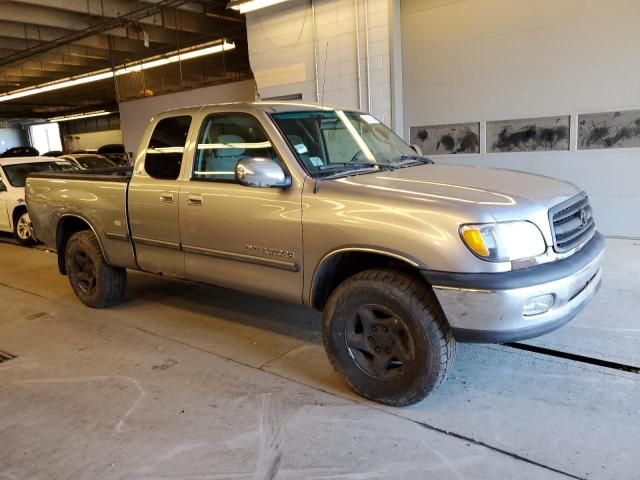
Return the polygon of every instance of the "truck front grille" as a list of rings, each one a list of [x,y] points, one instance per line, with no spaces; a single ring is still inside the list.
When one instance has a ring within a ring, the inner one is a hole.
[[[550,223],[552,230],[554,245],[554,250],[559,253],[568,251],[587,241],[594,233],[596,228],[588,198],[583,191],[582,193],[552,208],[549,212]]]

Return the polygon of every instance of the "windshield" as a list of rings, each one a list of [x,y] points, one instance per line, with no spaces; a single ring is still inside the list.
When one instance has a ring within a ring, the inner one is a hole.
[[[6,176],[10,184],[14,187],[21,188],[25,186],[27,175],[31,173],[38,172],[66,171],[70,170],[70,165],[65,162],[55,161],[57,162],[43,162],[8,165],[3,167]]]
[[[95,169],[115,167],[117,165],[109,159],[105,157],[98,155],[92,156],[91,154],[86,156],[81,156],[75,157],[75,161],[79,164],[82,169]]]
[[[354,112],[332,111],[304,111],[271,114],[273,119],[289,142],[299,160],[313,176],[337,175],[341,172],[350,172],[357,168],[368,168],[373,169],[394,167],[406,163],[407,158],[414,158],[418,157],[415,151],[398,136],[371,115]]]

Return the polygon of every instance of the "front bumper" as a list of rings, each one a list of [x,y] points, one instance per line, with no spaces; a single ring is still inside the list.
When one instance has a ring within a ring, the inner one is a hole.
[[[571,320],[589,303],[599,289],[601,280],[601,262],[604,251],[604,239],[597,231],[593,238],[579,251],[563,260],[504,273],[461,274],[445,272],[424,271],[423,275],[433,288],[457,340],[461,342],[504,343],[535,337],[557,329]],[[555,294],[555,302],[549,311],[538,315],[524,316],[523,310],[526,300],[543,294]]]

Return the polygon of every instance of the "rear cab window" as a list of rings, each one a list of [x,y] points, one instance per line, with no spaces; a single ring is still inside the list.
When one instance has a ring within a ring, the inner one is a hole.
[[[144,167],[147,174],[153,178],[164,180],[174,180],[178,178],[180,172],[184,150],[193,117],[186,115],[164,118],[157,123],[154,129],[147,148]]]

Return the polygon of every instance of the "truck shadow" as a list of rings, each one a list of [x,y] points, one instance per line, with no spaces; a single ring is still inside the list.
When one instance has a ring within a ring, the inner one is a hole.
[[[240,326],[245,326],[289,337],[296,340],[321,344],[321,312],[302,306],[233,290],[188,281],[164,278],[148,274],[129,271],[126,301],[115,309],[120,310],[127,310],[139,317],[151,317],[155,320],[173,321],[177,320],[185,323],[184,326],[201,327],[205,329],[209,327],[230,327],[230,323]],[[222,326],[219,322],[226,322]],[[161,319],[160,312],[164,314]]]

